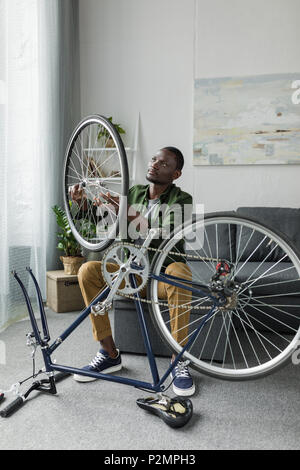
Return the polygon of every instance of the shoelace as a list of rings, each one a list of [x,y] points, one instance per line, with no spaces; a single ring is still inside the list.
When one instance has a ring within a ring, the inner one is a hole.
[[[184,362],[178,362],[177,366],[175,367],[175,371],[176,377],[182,377],[187,378],[185,377],[190,377],[189,371],[187,366],[186,366]]]
[[[102,353],[98,352],[95,358],[91,361],[90,366],[96,367],[102,363],[106,358],[107,360],[107,356],[106,356]]]

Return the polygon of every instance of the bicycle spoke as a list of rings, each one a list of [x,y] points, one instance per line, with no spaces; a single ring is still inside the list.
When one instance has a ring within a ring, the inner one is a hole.
[[[239,319],[241,323],[245,324],[252,329],[259,341],[265,351],[270,359],[272,359],[272,357],[269,353],[269,352],[266,348],[261,338],[262,335],[255,329],[251,321],[251,320],[246,312],[242,306],[241,309],[242,311],[246,317],[248,321],[249,322],[245,322],[240,316],[238,311],[236,310],[235,314]]]
[[[275,330],[273,329],[265,323],[260,320],[259,320],[253,316],[248,312],[247,315],[248,316],[253,319],[260,324],[265,328],[266,328],[277,336],[287,341],[288,343],[288,340],[283,336]],[[256,307],[253,306],[253,309],[254,308],[265,315],[274,320],[277,320],[273,317],[267,314],[260,309]],[[278,320],[277,321],[280,323],[283,323]],[[283,324],[286,326],[288,325]]]
[[[266,307],[271,308],[282,313],[283,313],[288,316],[297,319],[295,320],[299,320],[299,316],[295,315],[278,308],[273,304],[269,304],[262,302],[258,300],[256,304],[252,302],[251,302],[250,306],[252,307],[257,306],[262,306]],[[298,330],[294,330],[295,332]],[[285,326],[287,326],[286,324]]]
[[[258,364],[260,365],[261,363],[258,357],[255,349],[248,333],[246,328],[245,327],[244,323],[240,322],[242,326],[244,332],[247,338],[253,352],[256,358]],[[238,312],[237,309],[234,309],[237,316],[238,316]]]
[[[209,325],[207,333],[203,342],[202,348],[199,354],[198,353],[198,358],[201,358],[205,349],[206,344],[212,329],[216,316],[216,314],[219,312],[215,312],[217,313],[213,315],[211,321],[209,321]],[[197,340],[198,340],[198,336],[200,332],[204,331],[202,330],[201,329],[194,341],[190,349],[192,349],[192,347]]]
[[[214,272],[215,272],[215,267],[211,268],[207,262],[205,261],[207,260],[202,259],[204,260],[201,260],[202,263],[203,261],[205,265]],[[200,252],[196,251],[194,252],[198,254],[198,256],[200,256]],[[189,242],[185,242],[191,247],[192,246]],[[208,258],[209,258],[209,255],[208,257],[205,251],[205,257]],[[196,237],[198,241],[197,234],[196,236]],[[204,248],[201,249],[204,251]]]
[[[220,315],[222,315],[223,323],[222,321],[222,326],[220,329],[217,340],[215,344],[213,352],[211,356],[210,364],[212,364],[214,361],[215,356],[218,348],[220,344],[220,340],[222,336],[222,333],[225,326],[225,331],[226,329],[226,315],[224,319],[224,312],[218,311],[220,317]],[[225,361],[226,350],[226,346],[224,349],[223,356],[222,365],[224,365]],[[227,331],[226,332],[226,345],[229,339]],[[212,330],[212,326],[213,328],[212,324],[210,330]]]
[[[295,279],[280,281],[276,281],[273,283],[264,284],[260,284],[257,286],[252,285],[252,289],[264,287],[271,286],[275,286],[277,287],[279,285],[289,283],[294,283],[298,281],[300,281],[300,278],[296,279]]]
[[[254,229],[253,229],[251,234],[247,242],[244,246],[242,253],[238,257],[239,249],[238,247],[237,254],[237,259],[235,263],[233,273],[233,278],[236,274],[236,269],[250,241],[254,233]],[[241,236],[241,235],[243,227],[242,227],[240,231],[240,238]]]
[[[204,227],[204,236],[206,239],[208,245],[209,251],[209,257],[207,254],[204,250],[204,243],[202,249],[206,258],[213,258],[212,253],[211,247],[209,241],[209,240],[206,229]],[[216,273],[215,272],[215,266],[213,262],[211,261],[210,261],[212,272]],[[199,240],[196,234],[197,241],[199,241]],[[201,242],[200,243],[201,245]]]
[[[290,267],[282,269],[279,271],[273,272],[275,273],[270,273],[265,276],[264,275],[252,280],[244,281],[243,284],[247,284],[248,282],[252,282],[251,286],[252,285],[254,285],[256,281],[260,279],[264,279],[265,277],[269,277],[280,274],[280,273],[288,271],[296,268],[293,266]],[[272,266],[272,270],[274,267],[275,266]],[[275,280],[276,284],[278,283]],[[260,285],[256,286],[259,287],[259,286]],[[249,287],[248,285],[247,288]]]
[[[232,225],[228,224],[228,228],[229,244],[230,256],[230,260],[231,264],[233,262],[232,249],[231,234],[231,226]]]
[[[265,240],[267,237],[266,235],[263,240],[261,240],[260,244],[256,247],[244,262],[242,265],[235,274],[236,277],[239,271],[240,272],[242,269],[251,258],[253,255],[258,249]]]
[[[232,328],[235,334],[239,347],[243,357],[245,363],[247,368],[249,368],[249,366],[245,356],[244,351],[242,347],[237,333],[233,322],[232,323],[232,319],[230,316],[230,322],[232,326]]]
[[[254,281],[251,283],[243,290],[240,292],[242,293],[247,289],[248,289],[258,280],[264,277],[266,274],[268,272],[281,262],[282,262],[282,260],[286,258],[287,255],[285,255],[273,265],[270,267],[261,275]],[[249,278],[248,278],[246,282],[249,281]],[[255,273],[257,270],[256,268]],[[260,265],[261,266],[262,262]],[[253,273],[252,274],[253,276]]]

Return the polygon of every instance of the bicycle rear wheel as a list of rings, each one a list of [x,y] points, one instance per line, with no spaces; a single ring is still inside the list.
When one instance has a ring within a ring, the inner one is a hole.
[[[226,300],[224,306],[216,308],[211,318],[207,321],[191,346],[185,353],[184,357],[190,360],[192,367],[201,372],[223,379],[238,380],[256,378],[267,374],[284,364],[299,345],[300,331],[300,262],[296,251],[286,237],[251,219],[225,214],[214,214],[181,227],[160,246],[160,251],[153,260],[152,271],[155,275],[167,274],[172,266],[167,264],[170,260],[177,261],[180,254],[176,247],[180,238],[185,241],[186,263],[182,280],[192,278],[191,286],[199,290],[206,286],[206,294],[183,292],[179,303],[178,316],[184,315],[188,330],[181,326],[186,335],[175,341],[175,334],[180,336],[180,332],[172,330],[168,301],[158,298],[158,281],[153,279],[149,283],[148,297],[151,301],[151,311],[153,320],[160,334],[173,352],[180,352],[201,321],[214,304],[209,296],[219,297],[223,296]]]
[[[123,143],[117,131],[108,119],[99,115],[93,115],[85,118],[79,123],[73,132],[67,147],[64,168],[64,185],[63,192],[65,209],[70,227],[77,241],[84,247],[93,251],[99,251],[105,249],[114,241],[118,234],[120,220],[126,220],[127,206],[126,198],[128,193],[129,179],[127,158]],[[108,193],[113,197],[119,198],[119,213],[114,212],[109,206],[105,208],[96,206],[94,200],[101,193]],[[77,184],[82,191],[83,197],[79,204],[71,200],[70,189]]]

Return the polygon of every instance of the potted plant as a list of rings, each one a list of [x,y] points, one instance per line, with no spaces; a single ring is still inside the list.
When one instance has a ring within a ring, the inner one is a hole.
[[[73,275],[77,274],[80,267],[84,262],[85,260],[81,253],[81,247],[75,238],[73,234],[69,225],[67,217],[65,211],[59,206],[55,205],[52,209],[55,214],[57,223],[60,229],[60,230],[57,234],[59,241],[57,247],[60,250],[64,252],[64,256],[59,257],[63,263],[64,267],[64,271],[66,274]]]
[[[105,146],[109,148],[114,147],[115,147],[114,141],[113,140],[108,132],[103,126],[99,126],[98,139],[99,140],[103,140],[107,139],[109,140],[105,141]],[[108,119],[114,126],[118,132],[120,134],[124,134],[126,133],[124,129],[119,125],[121,124],[113,123],[113,119],[114,118],[110,117]]]

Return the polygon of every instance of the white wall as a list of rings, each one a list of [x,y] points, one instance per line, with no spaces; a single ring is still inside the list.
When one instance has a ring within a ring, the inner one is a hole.
[[[126,126],[128,143],[132,145],[137,117],[140,112],[140,144],[141,152],[138,156],[139,181],[144,182],[144,168],[150,156],[160,147],[170,145],[179,147],[185,156],[184,174],[178,182],[183,189],[193,194],[195,202],[205,203],[205,211],[230,210],[242,205],[260,206],[300,207],[300,166],[261,166],[196,167],[192,165],[193,115],[193,90],[194,78],[253,75],[271,73],[300,72],[300,55],[297,47],[300,37],[300,0],[198,0],[93,0],[80,0],[81,107],[83,116],[95,112],[105,115],[113,115],[115,120]],[[200,39],[195,62],[195,21],[196,5],[199,9],[197,22]]]

